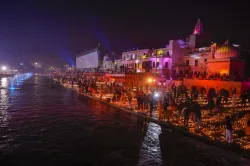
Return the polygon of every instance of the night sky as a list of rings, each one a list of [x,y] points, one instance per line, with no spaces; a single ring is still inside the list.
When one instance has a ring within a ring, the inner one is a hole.
[[[207,2],[201,1],[166,1],[111,1],[107,2],[105,1],[95,2],[97,1],[81,1],[44,1],[40,3],[36,2],[21,1],[8,1],[0,4],[0,63],[15,64],[22,62],[27,63],[31,63],[37,61],[47,65],[58,65],[68,63],[73,63],[76,54],[95,47],[99,41],[107,52],[115,51],[120,52],[127,49],[136,48],[156,48],[165,47],[169,39],[185,39],[193,30],[198,18],[200,18],[205,32],[210,36],[212,40],[222,44],[228,38],[234,43],[240,44],[246,48],[250,48],[250,25],[249,20],[250,12],[247,1],[243,2],[237,1],[233,2],[227,1],[212,1]]]

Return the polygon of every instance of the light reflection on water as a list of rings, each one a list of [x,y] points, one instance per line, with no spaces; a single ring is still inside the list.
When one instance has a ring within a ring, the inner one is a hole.
[[[139,160],[138,166],[155,165],[162,165],[162,158],[160,144],[159,136],[161,133],[161,126],[158,125],[158,124],[150,122],[147,129],[146,134],[142,143],[142,146],[140,151]]]
[[[0,120],[1,124],[0,122],[0,127],[4,127],[7,126],[8,122],[9,122],[10,116],[8,113],[7,109],[8,109],[10,105],[9,101],[8,88],[7,89],[9,82],[10,81],[6,78],[1,78],[1,86],[2,88],[0,90]]]
[[[8,79],[6,78],[1,78],[1,86],[0,87],[5,88],[8,86]]]

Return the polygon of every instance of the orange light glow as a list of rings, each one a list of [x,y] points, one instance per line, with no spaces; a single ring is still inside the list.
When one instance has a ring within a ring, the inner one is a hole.
[[[227,70],[222,70],[218,73],[223,74],[229,74],[229,71]]]

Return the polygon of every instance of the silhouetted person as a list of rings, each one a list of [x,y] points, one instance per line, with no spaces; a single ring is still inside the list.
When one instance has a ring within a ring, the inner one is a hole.
[[[242,94],[241,97],[241,101],[242,99],[241,104],[242,106],[246,106],[246,102],[247,96],[246,92]]]
[[[149,103],[150,109],[150,117],[152,117],[153,110],[154,104],[154,102],[152,97],[151,95]]]
[[[230,116],[226,116],[226,140],[228,143],[232,143],[232,130],[233,130],[230,118],[228,117]]]
[[[236,88],[234,88],[234,90],[232,92],[233,95],[236,95]]]
[[[215,103],[214,105],[214,100],[213,99],[209,99],[208,102],[208,109],[210,110],[210,114],[212,114],[212,110],[213,110]]]
[[[188,127],[188,123],[190,114],[190,110],[191,111],[189,107],[190,107],[188,104],[188,107],[184,109],[184,127]]]

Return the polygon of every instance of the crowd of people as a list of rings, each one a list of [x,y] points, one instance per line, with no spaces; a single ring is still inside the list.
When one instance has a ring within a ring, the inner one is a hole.
[[[183,85],[178,86],[172,85],[170,91],[161,91],[161,92],[154,88],[142,89],[144,88],[134,90],[133,88],[124,86],[118,83],[108,81],[103,78],[98,78],[85,75],[81,73],[77,73],[73,74],[66,74],[59,76],[52,77],[52,80],[65,84],[69,85],[73,88],[77,88],[80,92],[97,97],[101,99],[105,100],[109,103],[119,103],[130,110],[145,114],[155,118],[156,117],[160,120],[172,123],[174,121],[188,128],[189,126],[190,118],[195,124],[196,130],[199,130],[201,126],[202,116],[202,110],[210,110],[210,114],[217,113],[223,111],[223,104],[228,104],[228,96],[222,96],[213,92],[208,92],[206,98],[207,104],[200,104],[198,100],[198,92],[194,91],[188,92],[187,88]],[[226,134],[226,138],[229,143],[233,142],[232,141],[232,132],[233,126],[230,117],[226,116],[225,122]],[[246,106],[246,101],[250,102],[250,95],[247,93],[243,93],[241,97],[242,101],[242,106]],[[237,100],[235,94],[233,94],[232,101],[232,106],[235,108]]]
[[[225,74],[227,73],[222,74],[218,73],[211,73],[209,74],[205,72],[204,73],[198,72],[191,72],[193,73],[185,74],[180,74],[178,75],[178,79],[188,78],[193,79],[197,79],[204,80],[204,79],[208,80],[212,80],[229,81],[237,81],[238,79],[238,74],[233,75]]]

